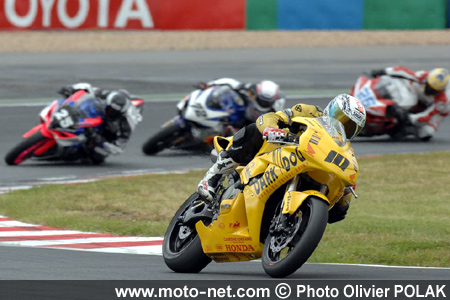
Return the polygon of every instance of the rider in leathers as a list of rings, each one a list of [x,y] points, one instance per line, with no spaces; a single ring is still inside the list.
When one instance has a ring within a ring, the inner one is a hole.
[[[450,112],[450,86],[449,81],[450,77],[448,69],[438,68],[428,71],[413,71],[405,67],[399,66],[382,69],[372,70],[370,74],[374,77],[382,76],[376,90],[383,92],[383,98],[394,100],[398,105],[392,106],[388,112],[397,118],[402,125],[398,130],[401,134],[404,129],[411,124],[417,137],[423,140],[428,140],[434,135],[442,121]]]
[[[83,90],[103,103],[105,116],[103,129],[100,136],[93,133],[88,136],[88,141],[86,144],[88,151],[94,151],[97,156],[106,157],[109,155],[117,155],[122,153],[130,137],[136,126],[142,119],[141,115],[130,101],[133,96],[127,91],[122,89],[118,90],[113,90],[94,88],[88,83],[78,83],[73,85],[63,87],[57,92],[67,98],[78,91]]]
[[[254,157],[262,146],[265,138],[269,142],[284,140],[288,133],[292,118],[297,117],[317,117],[322,116],[322,111],[318,106],[303,104],[297,104],[291,108],[273,113],[268,113],[259,117],[256,123],[251,124],[238,131],[233,137],[233,145],[227,150],[221,151],[218,156],[216,163],[208,170],[203,179],[199,182],[197,191],[201,198],[207,201],[213,201],[217,187],[224,178],[224,176],[232,173],[238,165],[249,163]],[[334,98],[327,106],[324,112],[327,115],[335,118],[343,123],[348,138],[350,139],[357,135],[364,126],[365,120],[365,110],[360,101],[350,95],[342,94]],[[345,218],[346,213],[349,207],[351,197],[350,190],[347,190],[343,196],[329,213],[329,223],[337,222]],[[353,118],[355,115],[359,116],[358,121]]]
[[[251,83],[243,83],[231,78],[221,78],[205,83],[199,83],[199,87],[203,89],[213,86],[228,86],[236,92],[244,102],[246,107],[245,116],[241,123],[242,124],[235,124],[235,133],[238,129],[255,122],[257,118],[263,114],[270,112],[275,112],[284,109],[285,103],[285,98],[278,85],[272,81],[264,80],[257,84]]]

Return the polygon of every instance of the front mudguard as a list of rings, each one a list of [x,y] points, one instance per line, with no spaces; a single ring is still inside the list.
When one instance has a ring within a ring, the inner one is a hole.
[[[315,190],[308,190],[306,191],[289,191],[285,193],[283,201],[283,207],[282,214],[287,214],[291,215],[295,213],[307,198],[312,196],[317,197],[323,200],[327,203],[328,206],[330,206],[330,202],[328,198],[326,196],[319,192]]]

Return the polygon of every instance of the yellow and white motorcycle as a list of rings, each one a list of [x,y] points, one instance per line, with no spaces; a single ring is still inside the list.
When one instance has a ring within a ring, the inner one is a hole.
[[[291,132],[295,133],[288,142],[265,143],[253,160],[244,167],[240,167],[219,187],[215,201],[210,203],[204,202],[195,192],[181,206],[170,223],[164,238],[163,249],[164,261],[172,271],[188,273],[199,272],[213,260],[217,262],[230,262],[251,260],[262,258],[263,267],[267,274],[273,277],[284,277],[290,275],[302,266],[312,254],[322,237],[328,221],[328,212],[343,195],[345,190],[350,190],[356,197],[352,188],[355,184],[359,169],[351,144],[347,141],[343,125],[338,121],[329,117],[309,118],[296,117],[292,121]],[[232,138],[216,137],[214,143],[217,153],[231,146]]]

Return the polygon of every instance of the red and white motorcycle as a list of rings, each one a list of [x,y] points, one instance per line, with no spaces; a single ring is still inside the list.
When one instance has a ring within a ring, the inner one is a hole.
[[[419,111],[424,107],[419,103],[415,103],[414,97],[404,97],[411,92],[407,90],[413,88],[407,83],[408,79],[403,79],[384,76],[373,78],[365,76],[360,76],[351,90],[350,95],[354,96],[361,101],[365,108],[367,114],[365,127],[359,135],[368,137],[387,134],[396,139],[402,139],[408,136],[416,136],[416,128],[411,123],[407,114]],[[396,99],[397,101],[391,100]]]
[[[5,162],[9,165],[17,165],[28,159],[33,158],[39,160],[56,160],[73,161],[81,159],[89,159],[92,163],[97,164],[102,163],[106,157],[93,151],[96,141],[101,134],[103,128],[105,115],[103,102],[89,95],[82,90],[75,93],[67,99],[56,100],[42,110],[39,116],[39,123],[23,135],[22,141],[9,151],[5,157]],[[140,99],[131,99],[134,109],[130,111],[130,116],[140,123],[144,100]]]

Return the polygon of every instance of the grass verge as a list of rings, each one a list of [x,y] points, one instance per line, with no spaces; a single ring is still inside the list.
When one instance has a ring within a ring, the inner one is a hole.
[[[328,226],[323,239],[310,261],[319,262],[361,263],[423,266],[450,267],[450,193],[448,186],[450,179],[447,164],[450,159],[450,152],[427,154],[389,155],[379,157],[359,159],[361,169],[357,190],[360,198],[353,202],[346,220]],[[193,171],[185,174],[150,175],[135,177],[108,179],[91,183],[71,185],[45,186],[0,195],[0,214],[23,221],[51,226],[85,231],[106,232],[123,235],[162,236],[173,214],[179,206],[193,191],[204,172],[200,171]]]

